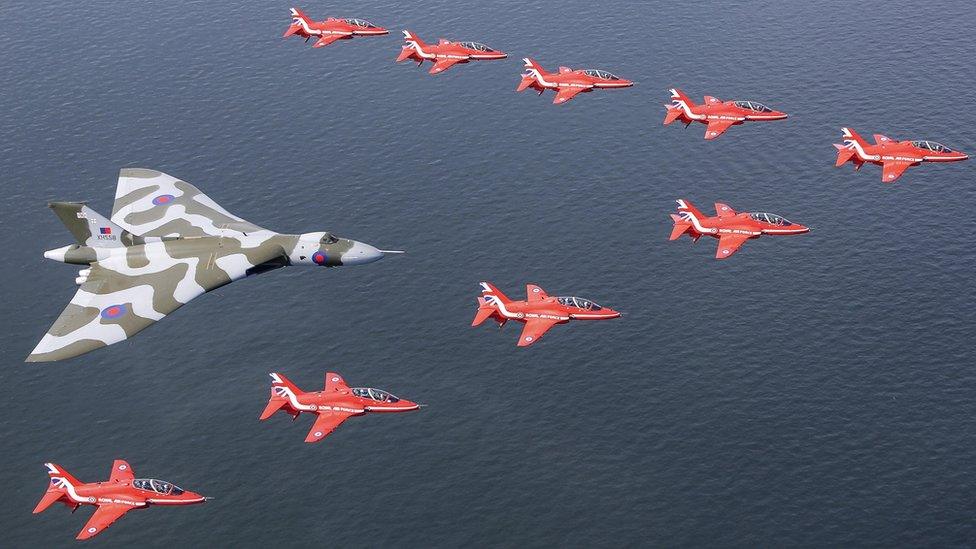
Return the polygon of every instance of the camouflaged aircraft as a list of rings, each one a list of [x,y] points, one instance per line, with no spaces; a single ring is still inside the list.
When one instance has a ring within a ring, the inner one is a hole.
[[[72,358],[131,337],[198,296],[242,278],[286,266],[301,265],[333,267],[372,263],[395,251],[381,251],[367,244],[335,236],[326,231],[290,235],[273,232],[232,215],[191,184],[154,170],[126,168],[120,171],[111,220],[105,218],[81,202],[54,202],[49,204],[78,242],[43,253],[47,259],[84,266],[75,281],[80,287],[74,297],[26,360],[32,363]]]

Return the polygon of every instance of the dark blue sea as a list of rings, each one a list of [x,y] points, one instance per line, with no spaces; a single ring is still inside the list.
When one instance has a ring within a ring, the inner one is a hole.
[[[130,513],[91,543],[103,547],[960,547],[976,545],[975,247],[976,161],[915,167],[893,185],[881,184],[879,167],[832,167],[841,126],[900,139],[930,139],[976,153],[975,3],[962,1],[812,2],[550,2],[446,0],[332,2],[300,5],[311,17],[363,17],[394,31],[388,36],[344,41],[322,49],[280,36],[289,24],[288,3],[180,0],[160,2],[6,0],[0,6],[0,238],[3,244],[0,349],[0,547],[70,547],[92,510],[31,512],[47,486],[44,462],[56,461],[83,481],[105,480],[113,458],[128,459],[137,475],[162,478],[215,498],[204,505]],[[81,199],[108,215],[120,167],[151,167],[191,182],[231,212],[278,232],[328,231],[408,254],[363,267],[282,269],[233,284],[196,300],[129,341],[65,362],[28,364],[24,359],[73,295],[77,267],[45,260],[43,251],[73,242],[46,202]],[[312,418],[257,420],[268,397],[269,371],[283,372],[304,389],[319,388],[326,370],[428,405],[419,413],[354,417],[319,445],[302,443]],[[530,281],[557,295],[581,295],[626,313],[621,320],[557,327],[530,349],[517,349],[518,326],[470,328],[482,279],[519,298]],[[668,242],[675,199],[686,198],[710,214],[716,200],[743,211],[771,211],[813,228],[809,235],[751,240],[729,261],[714,261],[715,240]],[[712,143],[702,140],[703,126],[661,126],[670,86],[694,97],[756,100],[791,114],[788,121],[737,126]],[[555,107],[551,95],[515,94],[524,55],[544,65],[605,69],[638,83],[631,89],[588,93]],[[474,40],[508,52],[508,60],[460,65],[437,77],[395,60],[404,28],[426,39]]]

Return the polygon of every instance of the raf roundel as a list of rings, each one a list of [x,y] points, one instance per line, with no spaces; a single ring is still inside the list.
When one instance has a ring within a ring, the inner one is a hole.
[[[117,304],[115,305],[111,305],[103,309],[100,314],[102,318],[111,320],[116,319],[126,314],[127,310],[127,305],[123,304]]]
[[[168,194],[164,194],[156,197],[152,200],[152,203],[157,206],[167,205],[171,203],[175,200],[175,196]]]
[[[312,258],[313,262],[319,265],[325,265],[327,262],[327,255],[321,251],[313,253]]]

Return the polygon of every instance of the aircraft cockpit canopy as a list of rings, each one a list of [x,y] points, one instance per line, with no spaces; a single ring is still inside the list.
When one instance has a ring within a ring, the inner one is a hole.
[[[751,213],[749,214],[752,219],[760,222],[773,224],[776,225],[791,225],[792,223],[780,216],[769,213]]]
[[[595,303],[586,299],[575,297],[556,297],[557,302],[565,306],[573,307],[577,307],[582,309],[595,311],[603,308]]]
[[[760,103],[753,101],[734,101],[734,103],[737,107],[750,110],[757,112],[770,112],[773,110]]]
[[[185,491],[177,486],[169,482],[155,479],[135,479],[132,484],[135,488],[147,491],[150,491],[165,495],[179,495]]]
[[[469,49],[485,52],[491,52],[496,51],[491,48],[483,44],[474,42],[460,42],[459,45],[464,48]]]
[[[327,232],[323,236],[320,241],[323,244],[335,244],[340,240],[336,236],[331,233]]]
[[[951,149],[939,143],[932,141],[926,141],[912,141],[911,144],[915,147],[924,149],[928,149],[937,152],[948,153],[953,152]]]
[[[399,398],[385,391],[373,388],[353,388],[352,390],[353,394],[359,397],[373,400],[381,402],[395,403],[399,401]]]
[[[588,69],[583,71],[583,73],[589,76],[602,79],[609,80],[620,80],[620,78],[611,73],[607,71],[594,69]]]
[[[351,18],[343,20],[348,24],[364,28],[378,28],[374,24],[362,19],[357,19]]]

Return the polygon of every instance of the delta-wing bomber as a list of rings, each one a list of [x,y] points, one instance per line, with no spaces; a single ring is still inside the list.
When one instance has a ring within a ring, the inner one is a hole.
[[[371,264],[388,253],[361,242],[337,237],[328,232],[314,232],[292,235],[275,233],[232,215],[195,187],[164,173],[146,169],[121,169],[111,221],[80,202],[54,202],[49,205],[73,235],[78,243],[45,252],[45,258],[85,266],[77,276],[78,292],[26,360],[30,362],[54,361],[69,358],[127,339],[198,296],[242,278],[289,265],[332,266]]]

